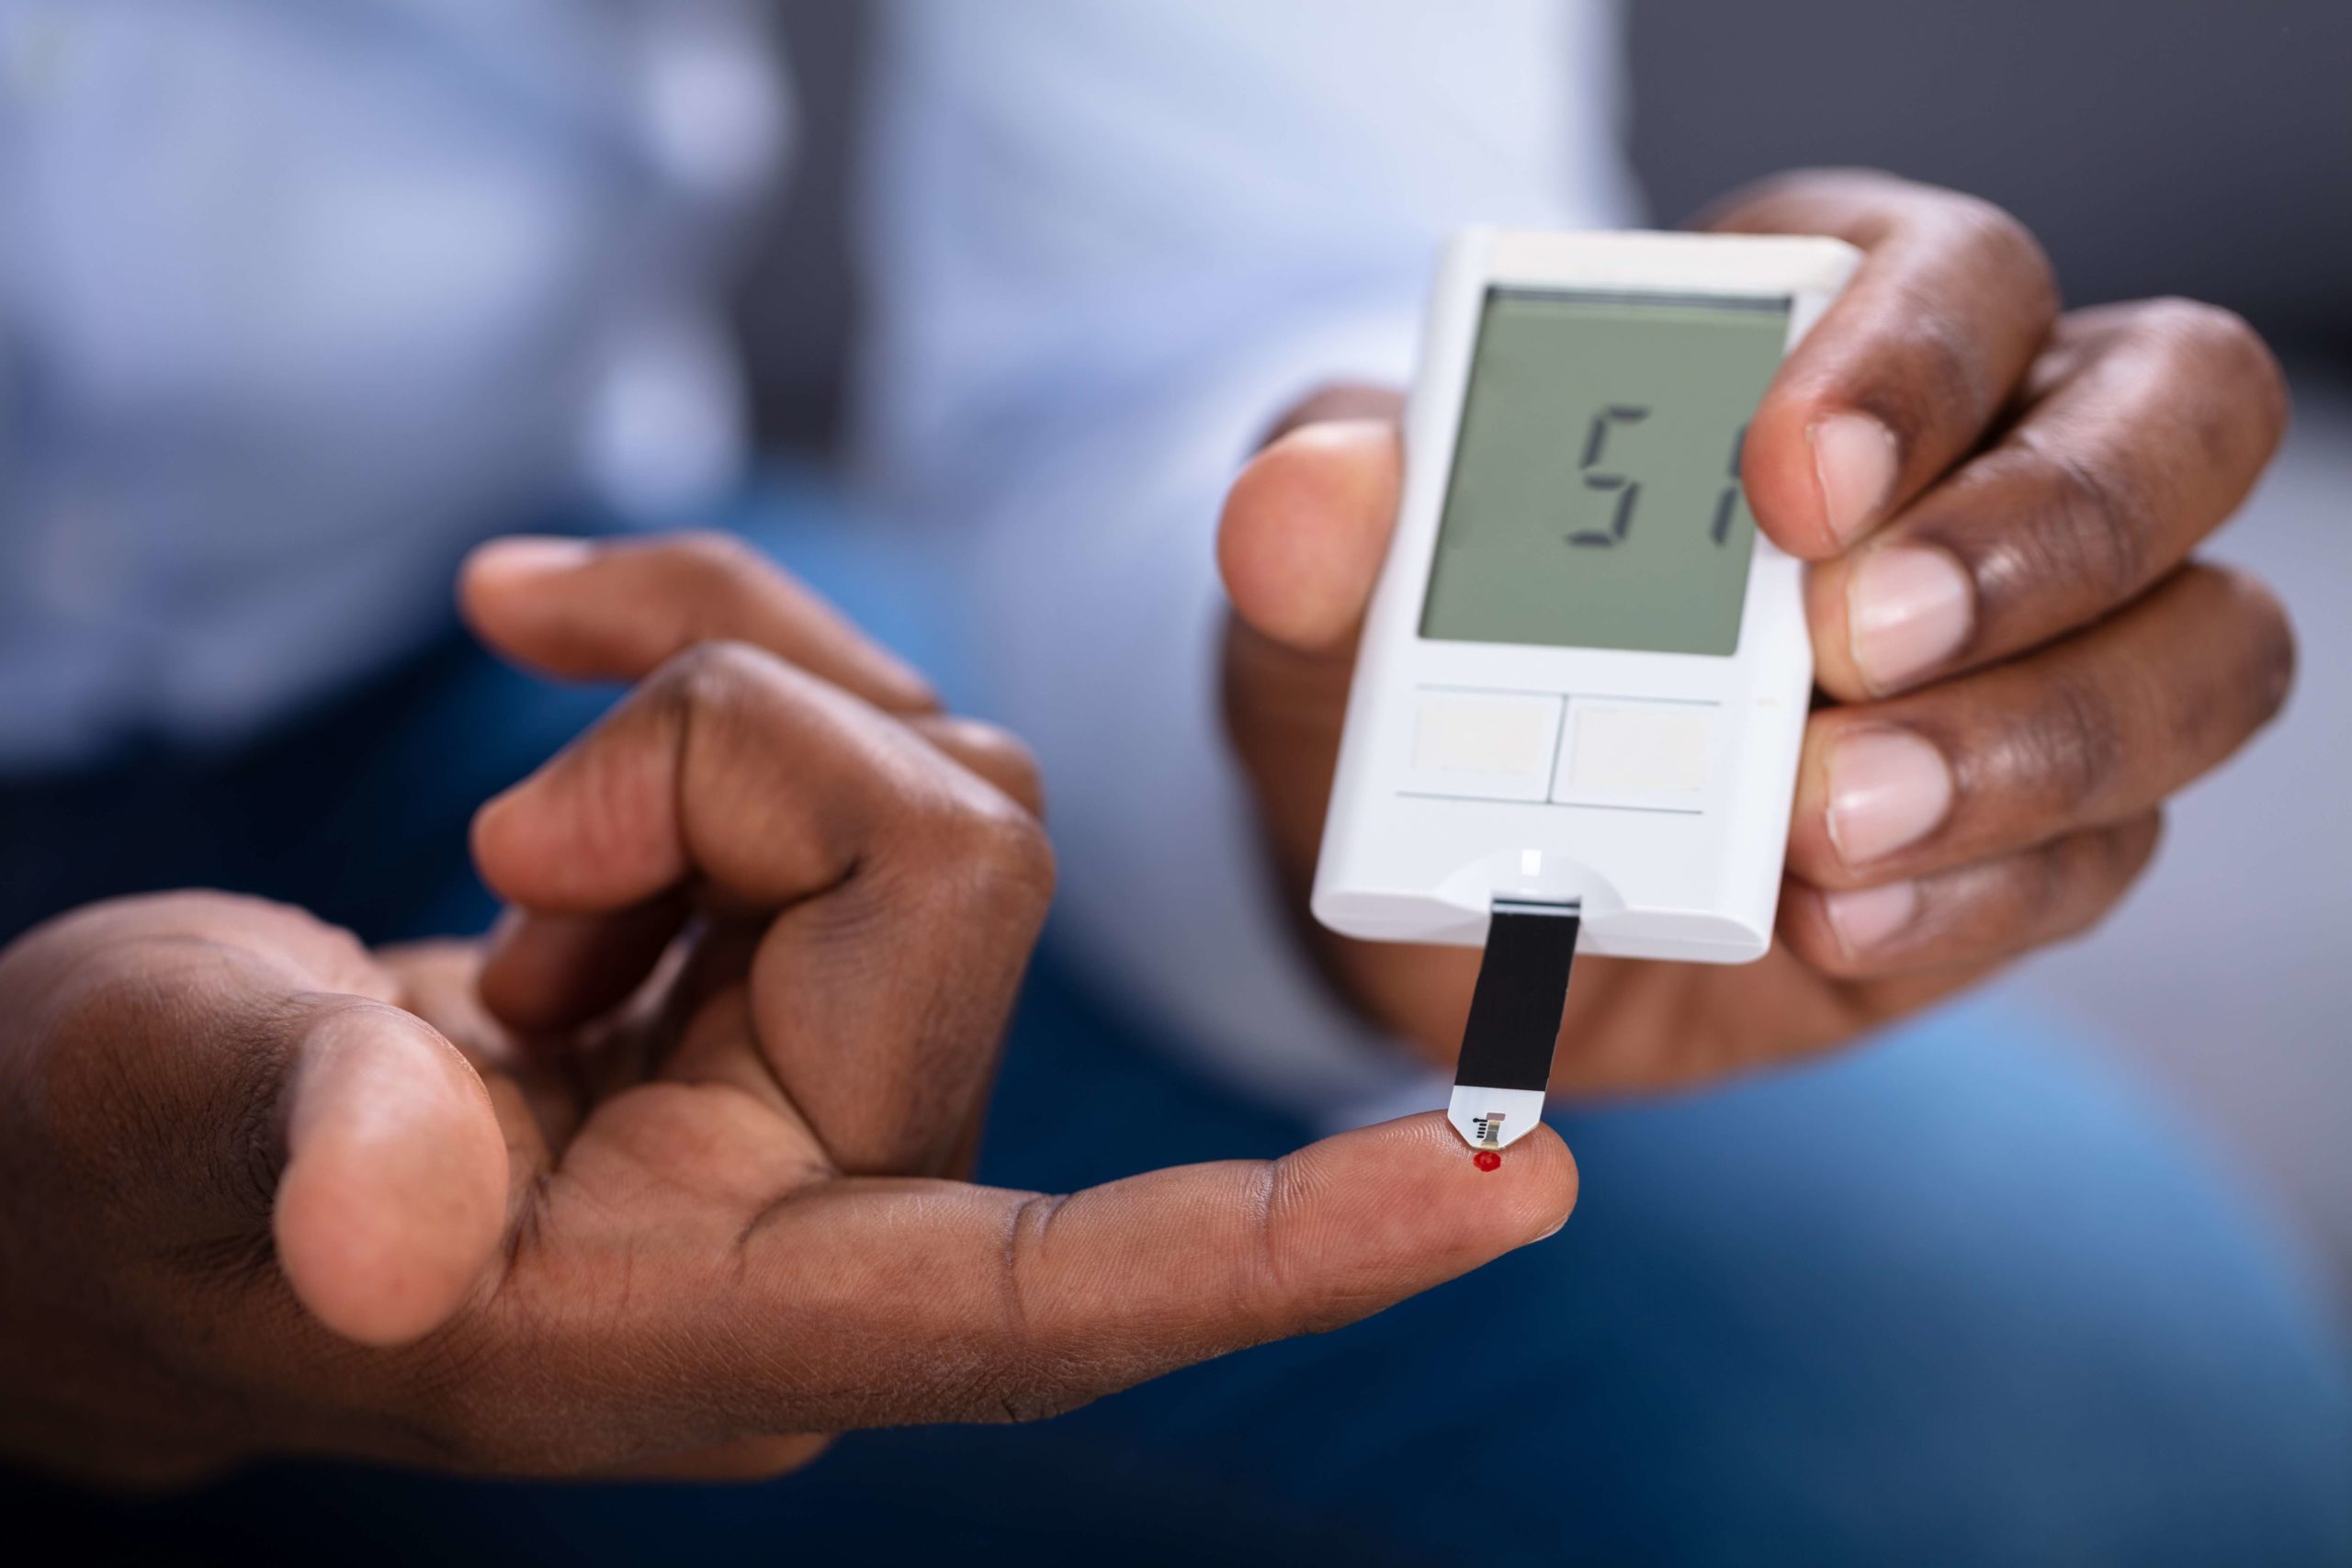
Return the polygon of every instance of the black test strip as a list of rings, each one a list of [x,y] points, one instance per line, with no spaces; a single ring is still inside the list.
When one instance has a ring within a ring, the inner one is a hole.
[[[1494,905],[1485,951],[1464,1036],[1455,1081],[1458,1086],[1544,1091],[1548,1086],[1581,920],[1576,908],[1497,901]]]

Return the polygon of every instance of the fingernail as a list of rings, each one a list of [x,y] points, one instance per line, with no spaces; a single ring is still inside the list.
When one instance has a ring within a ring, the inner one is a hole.
[[[1849,653],[1865,683],[1875,693],[1899,688],[1954,657],[1972,632],[1974,604],[1973,585],[1962,565],[1945,550],[1930,546],[1905,545],[1874,548],[1862,554],[1852,570],[1847,592]]]
[[[1813,423],[1808,432],[1814,453],[1826,525],[1839,545],[1849,544],[1875,522],[1893,493],[1897,473],[1897,450],[1892,433],[1875,419],[1856,412],[1826,416]]]
[[[578,569],[594,556],[594,546],[585,540],[548,536],[515,536],[492,541],[475,550],[467,566],[468,574],[476,583],[493,582],[502,585],[536,581]]]
[[[1835,742],[1826,761],[1826,828],[1833,844],[1847,865],[1860,867],[1917,841],[1944,821],[1953,798],[1953,779],[1942,753],[1931,743],[1909,730],[1871,728],[1851,733]]]
[[[1919,898],[1917,885],[1907,880],[1870,888],[1825,895],[1826,912],[1835,935],[1848,955],[1859,957],[1878,947],[1907,926],[1917,914]]]

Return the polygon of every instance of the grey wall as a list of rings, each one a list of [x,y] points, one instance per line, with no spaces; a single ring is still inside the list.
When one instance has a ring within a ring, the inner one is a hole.
[[[2232,305],[2294,354],[2352,356],[2352,3],[2324,0],[1628,0],[1634,85],[1634,154],[1660,220],[1672,222],[1733,185],[1775,170],[1812,164],[1871,164],[1987,196],[2018,214],[2045,242],[2074,301],[2182,292]]]
[[[1743,180],[1805,164],[1872,164],[1988,196],[2018,212],[2046,241],[2075,301],[2181,291],[2241,309],[2293,356],[2352,358],[2352,0],[1627,0],[1634,85],[1633,152],[1659,220],[1672,222]],[[801,98],[803,145],[795,180],[751,265],[744,329],[754,351],[762,428],[782,445],[822,449],[838,426],[837,378],[854,293],[844,262],[842,214],[866,9],[860,0],[790,0],[777,8]]]

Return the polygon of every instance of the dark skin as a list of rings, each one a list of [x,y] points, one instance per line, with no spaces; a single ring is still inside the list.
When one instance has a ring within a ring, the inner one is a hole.
[[[478,864],[515,911],[490,942],[373,952],[295,909],[205,893],[126,900],[77,912],[23,939],[0,958],[0,1194],[1,1447],[17,1459],[117,1483],[185,1481],[260,1452],[323,1452],[480,1472],[738,1477],[793,1469],[850,1427],[1035,1417],[1240,1346],[1348,1323],[1557,1229],[1575,1199],[1575,1168],[1555,1136],[1528,1139],[1502,1173],[1481,1175],[1434,1114],[1341,1135],[1284,1158],[1159,1171],[1063,1198],[974,1187],[967,1176],[1005,1021],[1053,885],[1034,767],[1008,736],[939,714],[922,684],[784,576],[724,539],[583,548],[535,541],[478,555],[464,583],[469,618],[494,647],[550,672],[641,682],[618,712],[477,819]]]
[[[1976,200],[1864,172],[1789,175],[1729,199],[1702,221],[1724,231],[1838,235],[1868,253],[1855,283],[1786,364],[1748,430],[1743,479],[1760,528],[1810,567],[1808,606],[1823,704],[1809,722],[1793,814],[1778,941],[1765,960],[1742,967],[1580,961],[1561,1037],[1555,1089],[1605,1094],[1690,1086],[1834,1047],[1981,980],[2020,954],[2084,931],[2111,909],[2150,862],[2165,799],[2232,753],[2278,711],[2292,679],[2293,638],[2277,600],[2256,581],[2191,553],[2242,502],[2281,437],[2288,406],[2276,363],[2241,320],[2212,308],[2172,299],[2061,313],[2046,261],[2015,220]],[[1223,522],[1220,561],[1235,609],[1225,651],[1227,717],[1308,946],[1340,991],[1374,1021],[1450,1064],[1477,966],[1474,951],[1359,943],[1322,931],[1305,913],[1360,619],[1385,555],[1402,465],[1394,390],[1348,386],[1309,399],[1235,484]]]

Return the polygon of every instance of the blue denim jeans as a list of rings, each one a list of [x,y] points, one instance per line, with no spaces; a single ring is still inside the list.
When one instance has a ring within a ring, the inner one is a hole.
[[[2184,1130],[2033,1016],[1984,1002],[1952,1009],[1831,1062],[1670,1102],[1559,1113],[1585,1175],[1581,1206],[1561,1235],[1350,1329],[1226,1358],[1031,1428],[933,1428],[852,1436],[809,1472],[765,1485],[604,1487],[471,1483],[303,1464],[269,1465],[197,1495],[132,1505],[0,1477],[11,1522],[64,1528],[85,1561],[448,1562],[716,1561],[1266,1562],[2326,1563],[2352,1562],[2352,1408],[2345,1359],[2290,1253]],[[481,927],[490,909],[463,857],[469,811],[586,723],[610,695],[545,688],[469,649],[454,631],[412,665],[253,746],[212,756],[151,748],[74,778],[0,784],[0,934],[50,910],[112,892],[193,884],[238,887],[298,901],[376,940]],[[990,1127],[986,1179],[1061,1190],[1170,1162],[1282,1152],[1308,1134],[1193,1077],[1140,1020],[1074,982],[1046,952],[1019,1015]],[[920,658],[948,659],[922,592],[789,491],[745,518],[792,565]]]

